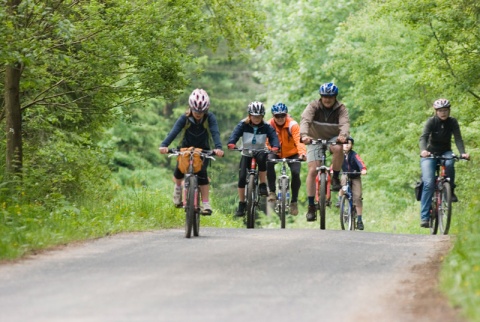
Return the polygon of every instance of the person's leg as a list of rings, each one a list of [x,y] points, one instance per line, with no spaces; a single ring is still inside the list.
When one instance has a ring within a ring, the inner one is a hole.
[[[298,198],[299,190],[301,186],[300,172],[301,168],[301,163],[296,162],[294,163],[290,163],[288,164],[290,169],[291,175],[291,190],[290,209],[290,213],[295,216],[298,215],[298,206],[297,202]],[[298,155],[295,155],[295,156],[291,158],[298,158]]]
[[[184,175],[181,171],[180,172],[177,166],[174,171],[173,177],[174,185],[173,202],[176,207],[183,207],[182,194],[183,183]]]
[[[268,195],[267,184],[266,186],[267,180],[267,153],[263,152],[259,152],[256,156],[258,168],[259,186],[259,195],[262,196],[266,196]]]
[[[343,153],[343,145],[341,144],[335,144],[337,145],[332,145],[330,146],[330,150],[332,154],[332,167],[333,171],[332,182],[331,190],[334,191],[338,191],[342,188],[341,187],[339,176],[340,171],[342,166],[344,154]]]
[[[445,160],[446,176],[450,178],[450,184],[452,191],[452,201],[454,202],[458,202],[458,199],[454,192],[456,187],[455,182],[455,170],[454,166],[456,160],[453,159],[449,160]],[[454,155],[452,151],[448,151],[441,155],[441,156],[450,158]]]
[[[276,181],[276,176],[275,167],[275,163],[267,161],[267,175],[268,187],[270,192],[275,192],[276,190],[276,185],[275,187]],[[275,154],[271,153],[268,156],[268,160],[276,159],[277,156]]]
[[[429,158],[422,158],[420,162],[421,166],[423,186],[421,201],[420,212],[420,218],[422,222],[422,227],[429,228],[425,223],[429,221],[430,215],[430,210],[432,198],[434,192],[435,186],[435,169],[437,160]]]
[[[360,230],[364,230],[364,226],[362,217],[363,209],[362,185],[361,178],[357,178],[352,180],[352,185],[353,201],[356,208],[357,214],[357,228]]]
[[[319,159],[320,161],[320,147],[317,145],[307,145],[307,155],[308,171],[306,181],[306,186],[308,201],[308,210],[306,215],[307,221],[315,221],[316,219],[315,192],[315,180],[317,173],[316,169],[320,164]]]
[[[245,196],[245,189],[246,181],[247,167],[249,167],[250,166],[251,158],[244,156],[241,157],[239,168],[239,174],[238,189],[237,189],[239,200],[239,204],[235,214],[237,216],[244,216],[246,207]]]

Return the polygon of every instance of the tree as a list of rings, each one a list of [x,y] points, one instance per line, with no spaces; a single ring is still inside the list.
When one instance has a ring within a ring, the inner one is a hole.
[[[256,0],[238,2],[234,0],[218,1],[168,0],[147,2],[143,1],[97,1],[55,0],[38,2],[17,0],[1,0],[5,5],[0,8],[0,60],[6,68],[1,73],[5,82],[2,87],[4,102],[4,110],[0,115],[0,120],[6,119],[6,173],[22,170],[23,145],[22,138],[26,136],[31,144],[37,147],[51,143],[51,138],[60,132],[64,133],[63,138],[77,137],[74,141],[91,146],[102,134],[104,128],[112,124],[130,104],[154,97],[173,99],[188,83],[186,67],[208,48],[215,48],[220,38],[224,36],[232,53],[245,48],[258,46],[262,40],[261,16],[256,12]]]

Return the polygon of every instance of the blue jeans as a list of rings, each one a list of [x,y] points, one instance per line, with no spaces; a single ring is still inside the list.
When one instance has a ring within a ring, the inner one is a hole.
[[[420,164],[421,166],[423,186],[421,201],[421,209],[420,216],[422,221],[428,221],[430,216],[430,209],[432,197],[435,189],[435,171],[437,163],[441,161],[440,160],[429,158],[421,158]],[[452,188],[456,187],[454,185],[455,180],[454,159],[450,160],[445,160],[446,170],[446,176],[450,178],[450,183]],[[452,151],[447,151],[440,156],[445,157],[452,157],[453,153]]]

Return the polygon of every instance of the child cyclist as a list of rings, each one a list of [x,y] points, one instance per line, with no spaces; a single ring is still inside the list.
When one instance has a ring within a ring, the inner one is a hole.
[[[306,148],[300,139],[300,130],[299,125],[288,113],[288,107],[282,103],[278,103],[272,106],[271,110],[273,117],[268,122],[275,130],[280,142],[281,150],[276,154],[271,152],[268,156],[269,159],[281,158],[306,160]],[[293,216],[298,214],[298,207],[297,202],[299,191],[301,184],[300,173],[301,167],[301,163],[288,163],[292,175],[291,185],[292,195],[290,205],[290,212]],[[274,202],[276,199],[275,186],[276,182],[275,163],[271,162],[267,162],[267,175],[269,191],[267,202]]]
[[[168,153],[168,147],[177,136],[181,132],[185,129],[181,143],[181,148],[190,147],[200,148],[206,150],[210,150],[210,146],[209,139],[212,138],[215,146],[214,151],[217,156],[222,157],[224,154],[222,147],[218,125],[215,115],[209,111],[210,101],[209,97],[206,91],[202,89],[195,89],[191,94],[189,98],[189,108],[186,112],[178,118],[168,136],[161,144],[159,149],[162,154]],[[207,170],[209,163],[209,159],[204,159],[201,170],[197,173],[202,200],[203,207],[202,212],[203,215],[211,215],[212,209],[209,200],[209,182]],[[179,169],[178,162],[173,174],[175,183],[173,203],[178,207],[182,207],[182,186],[184,175]]]
[[[248,104],[248,116],[237,124],[228,140],[228,149],[233,150],[237,141],[242,137],[243,149],[262,149],[266,148],[267,137],[273,152],[277,152],[279,148],[279,141],[275,131],[269,124],[264,121],[265,109],[263,103],[255,101]],[[239,170],[238,190],[239,200],[239,205],[235,215],[240,217],[245,215],[246,204],[245,199],[246,174],[251,162],[252,157],[248,155],[243,154],[240,161]],[[267,152],[261,152],[255,153],[259,172],[259,194],[262,196],[267,196],[267,189],[266,182]]]
[[[367,173],[367,169],[365,164],[359,155],[352,149],[354,144],[354,139],[351,137],[347,137],[347,142],[343,144],[343,148],[345,157],[342,166],[342,172],[358,172],[358,174],[342,174],[341,181],[342,186],[346,185],[348,175],[352,180],[352,186],[353,202],[356,208],[357,214],[357,227],[360,231],[364,229],[364,225],[362,219],[363,202],[362,193],[362,186],[361,175],[365,175]],[[341,189],[339,194],[344,193]]]

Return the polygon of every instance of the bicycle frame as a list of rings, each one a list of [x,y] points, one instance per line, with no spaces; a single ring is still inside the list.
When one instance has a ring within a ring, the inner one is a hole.
[[[237,148],[233,150],[242,152],[242,155],[251,158],[250,166],[247,170],[246,176],[245,197],[247,214],[246,223],[247,228],[251,229],[255,228],[256,214],[256,210],[259,204],[258,183],[258,174],[257,161],[255,156],[257,152],[268,152],[268,149],[239,149]]]
[[[278,192],[277,199],[275,205],[275,212],[280,215],[281,223],[281,228],[284,229],[286,224],[286,216],[289,211],[290,203],[290,191],[289,193],[290,185],[290,179],[287,173],[287,168],[286,170],[287,163],[302,162],[302,160],[298,159],[291,159],[284,158],[280,159],[271,159],[266,162],[282,163],[281,174],[277,180],[278,184]]]
[[[320,145],[320,165],[316,167],[317,174],[316,179],[316,191],[315,196],[317,204],[317,208],[320,213],[320,229],[325,230],[326,212],[326,206],[331,206],[331,179],[330,168],[326,164],[326,152],[330,145],[336,145],[336,143],[328,140],[322,139],[318,139],[316,140],[312,140],[312,144],[316,145]]]
[[[341,226],[342,230],[355,230],[357,225],[356,220],[357,215],[356,211],[356,207],[353,202],[352,179],[349,175],[352,174],[359,174],[359,172],[343,172],[343,174],[347,175],[347,180],[346,184],[342,188],[343,194],[342,198],[340,202],[340,218]]]
[[[193,236],[199,236],[200,224],[200,211],[201,213],[200,204],[200,189],[198,183],[198,178],[193,169],[194,157],[195,154],[199,154],[204,160],[206,158],[214,160],[214,152],[209,150],[195,151],[180,151],[177,149],[169,149],[169,157],[181,155],[189,153],[189,164],[188,171],[185,175],[184,180],[183,199],[183,203],[185,211],[185,237],[190,239],[193,230]]]

